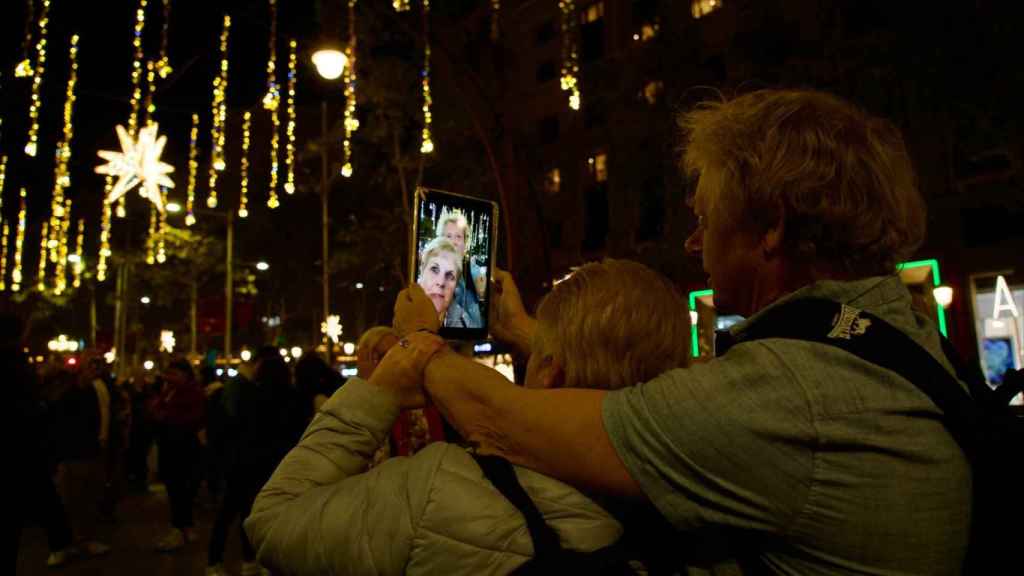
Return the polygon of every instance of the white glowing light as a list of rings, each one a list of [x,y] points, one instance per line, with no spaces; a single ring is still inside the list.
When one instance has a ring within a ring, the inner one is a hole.
[[[940,286],[933,289],[933,295],[937,303],[943,308],[949,307],[953,299],[953,289],[948,286]]]
[[[315,52],[312,56],[312,60],[319,74],[325,79],[332,80],[339,78],[342,74],[348,62],[347,56],[342,52],[336,49],[322,49]]]
[[[350,342],[346,342],[343,346],[343,350],[346,355],[352,355],[355,351],[356,347],[354,343]]]
[[[326,322],[321,322],[321,331],[336,344],[338,342],[343,330],[339,315],[328,315]]]
[[[238,371],[237,370],[233,368],[229,368],[227,371],[228,376],[232,378],[236,377],[238,375]]]
[[[159,160],[166,142],[166,136],[157,136],[158,126],[155,122],[139,130],[138,140],[134,140],[125,128],[119,125],[116,128],[122,152],[102,150],[97,154],[109,163],[96,167],[96,173],[118,177],[117,182],[106,199],[106,203],[113,203],[138,185],[142,196],[154,204],[159,211],[163,212],[164,208],[160,187],[173,188],[175,183],[166,175],[174,171],[174,167]]]
[[[112,349],[105,353],[104,354],[104,358],[107,364],[112,364],[116,361],[116,350],[112,348]]]
[[[243,349],[240,353],[240,357],[243,362],[247,362],[251,360],[252,354],[248,349]]]
[[[695,311],[690,310],[692,311],[689,311],[689,316],[691,325],[696,325],[698,322],[698,313]]]
[[[152,370],[154,368],[155,364],[152,360],[145,360],[143,364],[144,369],[148,371]]]
[[[257,262],[256,266],[257,270],[261,271],[265,271],[269,269],[269,265],[268,263],[264,261],[259,261],[261,262]]]
[[[280,347],[279,352],[282,357],[288,357],[289,352],[288,351],[286,348],[281,348]]]
[[[181,205],[175,202],[169,202],[165,207],[166,211],[170,213],[177,213],[181,211]]]
[[[364,288],[364,284],[361,282],[357,282],[355,286],[356,288],[360,290]]]
[[[301,347],[295,346],[291,348],[290,352],[292,357],[296,359],[300,358],[303,352]]]
[[[77,352],[80,346],[79,342],[75,340],[70,340],[65,334],[61,334],[56,338],[49,341],[47,345],[48,349],[53,352]]]
[[[160,336],[160,349],[169,353],[173,353],[176,341],[172,331],[168,330],[162,330]]]
[[[139,301],[143,304],[149,304],[151,301],[150,297],[146,296],[142,296]]]

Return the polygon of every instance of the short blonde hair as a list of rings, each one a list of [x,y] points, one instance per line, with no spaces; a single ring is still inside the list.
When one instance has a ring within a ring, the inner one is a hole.
[[[690,322],[685,302],[678,290],[665,278],[642,264],[624,260],[607,259],[601,262],[586,264],[552,289],[539,305],[536,316],[537,322],[533,345],[534,353],[551,354],[560,362],[564,370],[566,387],[617,389],[649,380],[667,370],[688,365],[690,345]]]
[[[455,211],[448,211],[437,225],[437,237],[444,237],[444,233],[446,226],[450,223],[455,223],[466,236],[467,243],[468,241],[468,230],[469,226],[466,217],[461,212]]]
[[[921,245],[925,232],[926,208],[919,193],[912,164],[899,130],[887,121],[872,116],[837,97],[822,92],[790,90],[760,90],[726,101],[705,103],[679,117],[684,143],[683,170],[691,175],[710,174],[715,197],[710,199],[742,230],[762,234],[782,223],[784,248],[790,257],[855,277],[890,274]]]
[[[452,254],[457,279],[462,277],[462,259],[455,245],[443,237],[436,237],[426,244],[421,252],[419,276],[422,276],[425,267],[430,258],[438,254],[446,252]]]

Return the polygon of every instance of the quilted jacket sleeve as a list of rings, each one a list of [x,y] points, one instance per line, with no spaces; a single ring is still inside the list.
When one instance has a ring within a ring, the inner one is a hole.
[[[442,452],[435,458],[393,458],[367,472],[367,465],[397,418],[399,409],[392,399],[362,380],[352,379],[325,403],[304,434],[299,444],[289,452],[257,497],[245,528],[263,565],[281,574],[404,574],[413,541]]]

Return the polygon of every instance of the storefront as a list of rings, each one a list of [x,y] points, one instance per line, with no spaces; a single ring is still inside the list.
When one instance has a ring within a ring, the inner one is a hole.
[[[974,275],[970,277],[970,300],[978,357],[987,382],[994,387],[1002,383],[1004,374],[1009,370],[1022,368],[1024,364],[1024,292],[1024,276],[1008,272]],[[1015,403],[1021,403],[1019,396]]]

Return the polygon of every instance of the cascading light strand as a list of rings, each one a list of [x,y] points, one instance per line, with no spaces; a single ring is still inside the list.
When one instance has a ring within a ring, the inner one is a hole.
[[[148,0],[140,0],[136,12],[133,36],[133,55],[131,79],[132,85],[130,100],[131,110],[128,123],[128,132],[133,138],[137,136],[139,125],[139,118],[142,99],[143,61],[144,56],[142,38],[145,25],[145,12]],[[123,202],[118,206],[118,216],[122,218]]]
[[[343,162],[340,174],[346,178],[351,177],[354,172],[352,161],[351,143],[352,135],[359,127],[359,122],[356,116],[356,84],[357,80],[356,63],[356,47],[357,41],[355,17],[355,7],[358,0],[348,0],[348,17],[349,39],[346,51],[348,59],[348,64],[343,71],[343,81],[346,100],[344,118]]]
[[[53,288],[54,294],[59,295],[63,294],[67,287],[67,272],[66,265],[69,253],[68,248],[68,232],[70,229],[71,221],[72,203],[71,199],[67,199],[64,208],[62,221],[59,223],[58,240],[59,244],[58,253],[58,258],[54,270],[54,283]]]
[[[156,67],[155,62],[151,60],[146,60],[146,88],[144,100],[142,126],[146,126],[153,122],[153,115],[155,114],[156,108],[153,100],[156,86]]]
[[[146,253],[145,262],[149,265],[154,265],[156,262],[156,247],[157,225],[157,212],[155,204],[150,204],[150,214],[147,238],[146,243]]]
[[[171,0],[163,0],[163,17],[162,22],[161,45],[159,57],[156,63],[156,69],[161,79],[166,79],[173,71],[169,61],[169,54],[168,50],[169,38],[169,27],[171,11]]]
[[[580,110],[581,100],[579,76],[578,49],[576,36],[577,26],[577,17],[574,0],[558,0],[561,11],[562,50],[562,65],[560,83],[562,90],[569,93],[569,107],[574,110]]]
[[[279,164],[280,119],[279,115],[280,101],[280,87],[277,81],[276,70],[276,51],[277,15],[276,0],[269,0],[270,20],[271,28],[270,32],[267,68],[267,90],[263,98],[263,107],[271,113],[271,119],[272,127],[270,153],[270,177],[268,198],[266,203],[269,208],[274,209],[280,205],[277,193]]]
[[[24,240],[26,228],[26,200],[27,194],[25,188],[20,188],[20,202],[16,232],[15,239],[15,248],[13,260],[12,281],[11,290],[15,292],[19,292],[24,278],[22,268],[23,262]]]
[[[392,0],[393,8],[398,12],[404,12],[410,10],[410,0]]]
[[[185,222],[187,226],[192,226],[195,222],[194,210],[195,192],[198,173],[198,152],[197,143],[199,128],[199,115],[193,112],[190,134],[188,165],[188,173]]]
[[[30,56],[30,52],[32,44],[34,17],[34,0],[26,0],[26,15],[25,26],[21,50],[22,54],[22,60],[18,62],[15,68],[15,77],[20,78],[27,78],[33,75],[33,67]]]
[[[225,140],[225,135],[224,131],[227,113],[226,100],[226,94],[228,79],[228,42],[231,22],[230,15],[224,15],[222,31],[220,38],[220,53],[221,57],[218,72],[213,81],[213,94],[211,114],[212,118],[211,129],[211,161],[209,171],[209,190],[206,202],[207,206],[212,209],[218,206],[217,187],[218,173],[226,168],[226,162],[224,154]]]
[[[60,266],[60,244],[67,241],[63,236],[66,232],[63,223],[66,217],[64,192],[71,184],[69,165],[72,153],[72,144],[74,133],[73,115],[76,98],[75,89],[77,84],[78,68],[78,49],[79,35],[75,34],[70,38],[69,59],[69,70],[63,113],[63,132],[55,152],[54,185],[51,197],[49,235],[47,243],[50,263]],[[60,287],[56,284],[55,289]]]
[[[79,218],[77,222],[77,230],[74,255],[72,262],[72,273],[73,277],[72,286],[77,289],[81,287],[81,280],[84,269],[84,256],[83,252],[84,234],[84,227],[85,223],[84,218]]]
[[[243,116],[241,162],[241,174],[238,216],[245,219],[248,215],[247,205],[249,164],[248,153],[250,142],[250,132],[251,112],[247,110]]]
[[[293,38],[289,43],[289,52],[287,96],[286,109],[287,114],[286,135],[287,139],[286,146],[286,180],[284,187],[286,194],[293,194],[295,190],[294,160],[295,152],[295,105],[297,74],[297,43]]]
[[[423,124],[420,150],[421,154],[430,154],[435,150],[431,132],[432,124],[432,99],[430,83],[430,60],[431,52],[429,40],[429,0],[423,0],[423,11],[422,15],[423,23],[425,44],[424,63],[421,73],[423,104],[422,108],[423,116]]]
[[[112,254],[110,249],[111,209],[111,204],[104,200],[102,207],[100,238],[100,248],[97,260],[97,281],[102,282],[106,280],[107,260]],[[112,176],[107,176],[104,189],[104,198],[108,198],[113,187],[113,180]]]
[[[41,223],[40,236],[40,250],[38,262],[37,279],[36,287],[39,292],[46,292],[46,282],[47,258],[48,228],[49,224],[46,220]]]
[[[7,269],[7,260],[8,246],[9,226],[6,221],[0,225],[0,229],[2,229],[2,238],[0,238],[0,291],[6,291]]]
[[[162,265],[166,260],[166,243],[165,243],[167,231],[167,210],[160,210],[158,213],[158,225],[156,243],[156,262]],[[163,205],[167,206],[167,188],[161,188],[161,200]]]
[[[37,153],[39,125],[39,113],[41,105],[41,83],[45,72],[46,58],[47,32],[49,21],[49,14],[50,0],[42,0],[42,10],[38,22],[38,35],[36,45],[36,59],[32,77],[31,95],[30,96],[28,140],[24,149],[25,154],[31,157],[35,157]]]

